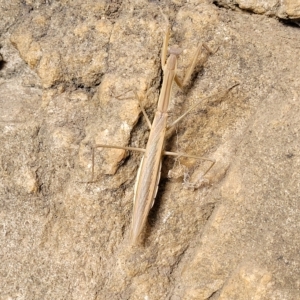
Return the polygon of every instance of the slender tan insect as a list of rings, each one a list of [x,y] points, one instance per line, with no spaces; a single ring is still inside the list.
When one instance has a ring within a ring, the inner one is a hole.
[[[166,131],[177,123],[187,114],[199,104],[198,103],[192,107],[184,114],[169,126],[167,126],[168,110],[172,85],[174,81],[181,89],[188,83],[196,63],[196,60],[203,45],[198,46],[198,47],[191,65],[182,82],[177,75],[177,59],[182,50],[176,47],[169,48],[169,56],[167,60],[167,47],[170,35],[169,25],[164,39],[161,57],[161,64],[163,71],[163,81],[158,102],[157,110],[152,125],[150,122],[143,107],[140,102],[141,109],[151,130],[146,149],[130,147],[122,147],[109,145],[97,144],[94,148],[101,147],[139,151],[144,153],[137,175],[135,186],[134,204],[133,211],[131,231],[131,244],[137,243],[145,226],[149,212],[153,205],[157,192],[160,178],[162,157],[164,155],[181,156],[211,161],[210,167],[206,170],[205,174],[211,169],[215,162],[211,159],[178,153],[164,151],[165,139]],[[93,152],[93,174],[94,172],[94,150]],[[208,50],[207,47],[203,46]]]

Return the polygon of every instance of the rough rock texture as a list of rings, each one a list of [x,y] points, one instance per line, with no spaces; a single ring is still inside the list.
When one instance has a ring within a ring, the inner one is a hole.
[[[218,299],[298,299],[300,286],[300,239],[299,234],[300,150],[300,33],[299,28],[282,24],[268,16],[228,10],[205,1],[57,1],[1,1],[0,50],[2,56],[0,76],[0,177],[0,299]],[[216,159],[216,164],[203,179],[201,175],[208,164],[190,159],[164,159],[163,173],[156,202],[150,214],[143,245],[131,247],[128,243],[134,183],[141,155],[116,149],[96,149],[94,183],[88,183],[92,170],[92,146],[98,143],[126,146],[145,147],[149,132],[132,89],[142,98],[148,114],[153,117],[161,83],[160,51],[166,22],[160,12],[160,8],[169,16],[172,32],[170,44],[177,44],[184,49],[179,61],[179,72],[181,76],[189,65],[198,42],[204,42],[216,52],[207,58],[204,50],[189,88],[183,91],[174,86],[170,108],[170,120],[174,120],[194,103],[201,104],[179,123],[167,144],[167,149]],[[227,93],[221,92],[236,82],[241,84]],[[173,179],[166,178],[169,171],[173,174]]]
[[[217,0],[213,2],[220,6],[229,7],[233,9],[237,7],[243,10],[260,14],[264,14],[270,16],[276,16],[279,18],[286,20],[290,20],[294,22],[299,25],[300,19],[300,2],[297,0],[284,0],[280,1],[276,0],[235,0]]]

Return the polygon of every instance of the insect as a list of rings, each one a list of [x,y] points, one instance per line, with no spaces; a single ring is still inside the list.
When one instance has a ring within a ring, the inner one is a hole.
[[[165,141],[165,137],[167,130],[176,124],[193,109],[200,103],[195,104],[185,113],[169,126],[167,126],[168,113],[168,109],[170,98],[171,89],[174,81],[182,89],[189,81],[196,64],[197,58],[203,45],[199,45],[194,56],[194,58],[182,82],[177,74],[177,64],[178,56],[182,53],[182,49],[175,46],[169,49],[169,57],[167,58],[167,49],[170,32],[169,23],[168,25],[163,43],[161,58],[161,64],[163,71],[163,80],[158,102],[157,108],[152,125],[140,101],[140,106],[150,129],[150,134],[146,149],[130,147],[124,147],[109,145],[97,144],[93,148],[110,148],[130,150],[143,152],[144,154],[139,167],[134,190],[134,200],[131,231],[131,244],[137,244],[139,240],[146,223],[149,212],[153,205],[157,193],[161,170],[162,159],[163,155],[182,156],[210,161],[211,164],[204,174],[205,175],[212,167],[216,163],[212,159],[172,152],[164,151]],[[94,150],[93,153],[93,168],[92,172],[94,173]],[[207,51],[210,49],[206,46],[203,46]]]

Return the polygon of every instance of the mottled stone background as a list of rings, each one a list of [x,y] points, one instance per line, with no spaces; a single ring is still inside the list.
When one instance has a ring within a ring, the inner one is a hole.
[[[0,0],[0,142],[0,299],[98,299],[154,299],[299,300],[300,278],[300,206],[300,58],[300,5],[298,0],[273,1],[196,0],[152,1],[106,1]],[[184,49],[179,61],[179,75],[183,75],[199,43],[205,42],[216,52],[205,59],[205,52],[201,55],[189,88],[182,91],[174,86],[170,108],[170,123],[195,103],[201,103],[174,130],[166,146],[168,150],[188,153],[215,159],[217,165],[201,180],[201,174],[207,167],[206,163],[190,159],[164,159],[162,176],[156,201],[150,214],[143,245],[132,248],[128,243],[132,209],[133,187],[141,155],[112,149],[96,149],[95,183],[87,183],[91,178],[92,146],[99,143],[145,147],[149,131],[133,93],[117,96],[134,89],[143,100],[147,113],[153,118],[162,80],[160,53],[166,23],[159,9],[169,17],[172,31],[170,44],[177,44]],[[224,90],[237,81],[241,84],[229,92],[216,95],[200,102],[205,97]],[[168,179],[169,171],[178,176]]]

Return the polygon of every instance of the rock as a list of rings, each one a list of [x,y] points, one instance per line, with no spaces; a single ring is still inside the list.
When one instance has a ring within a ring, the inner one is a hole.
[[[297,3],[287,1],[278,8],[273,2],[259,3],[241,1],[236,3],[246,12],[228,10],[204,1],[174,1],[169,9],[152,1],[121,2],[69,1],[26,1],[22,4],[5,3],[1,6],[3,17],[0,21],[2,61],[0,75],[0,206],[0,299],[267,299],[297,299],[299,288],[299,150],[299,93],[300,89],[299,30],[293,26],[283,25],[269,15],[297,20]],[[134,183],[142,154],[121,149],[96,148],[93,182],[92,178],[92,152],[94,146],[102,143],[124,147],[145,147],[149,133],[148,127],[140,110],[137,94],[152,121],[162,81],[160,55],[166,22],[159,8],[170,18],[171,30],[170,45],[176,44],[184,50],[178,61],[179,76],[183,76],[199,44],[205,42],[213,52],[210,56],[205,49],[199,56],[196,70],[188,87],[182,92],[174,84],[170,107],[170,123],[196,103],[200,104],[182,120],[170,134],[165,149],[217,160],[215,166],[203,177],[208,162],[192,159],[166,157],[163,161],[162,177],[154,206],[150,213],[142,245],[132,247],[128,244],[131,220]],[[237,81],[239,86],[227,92],[223,92]],[[167,179],[167,173],[174,174],[173,179]]]

